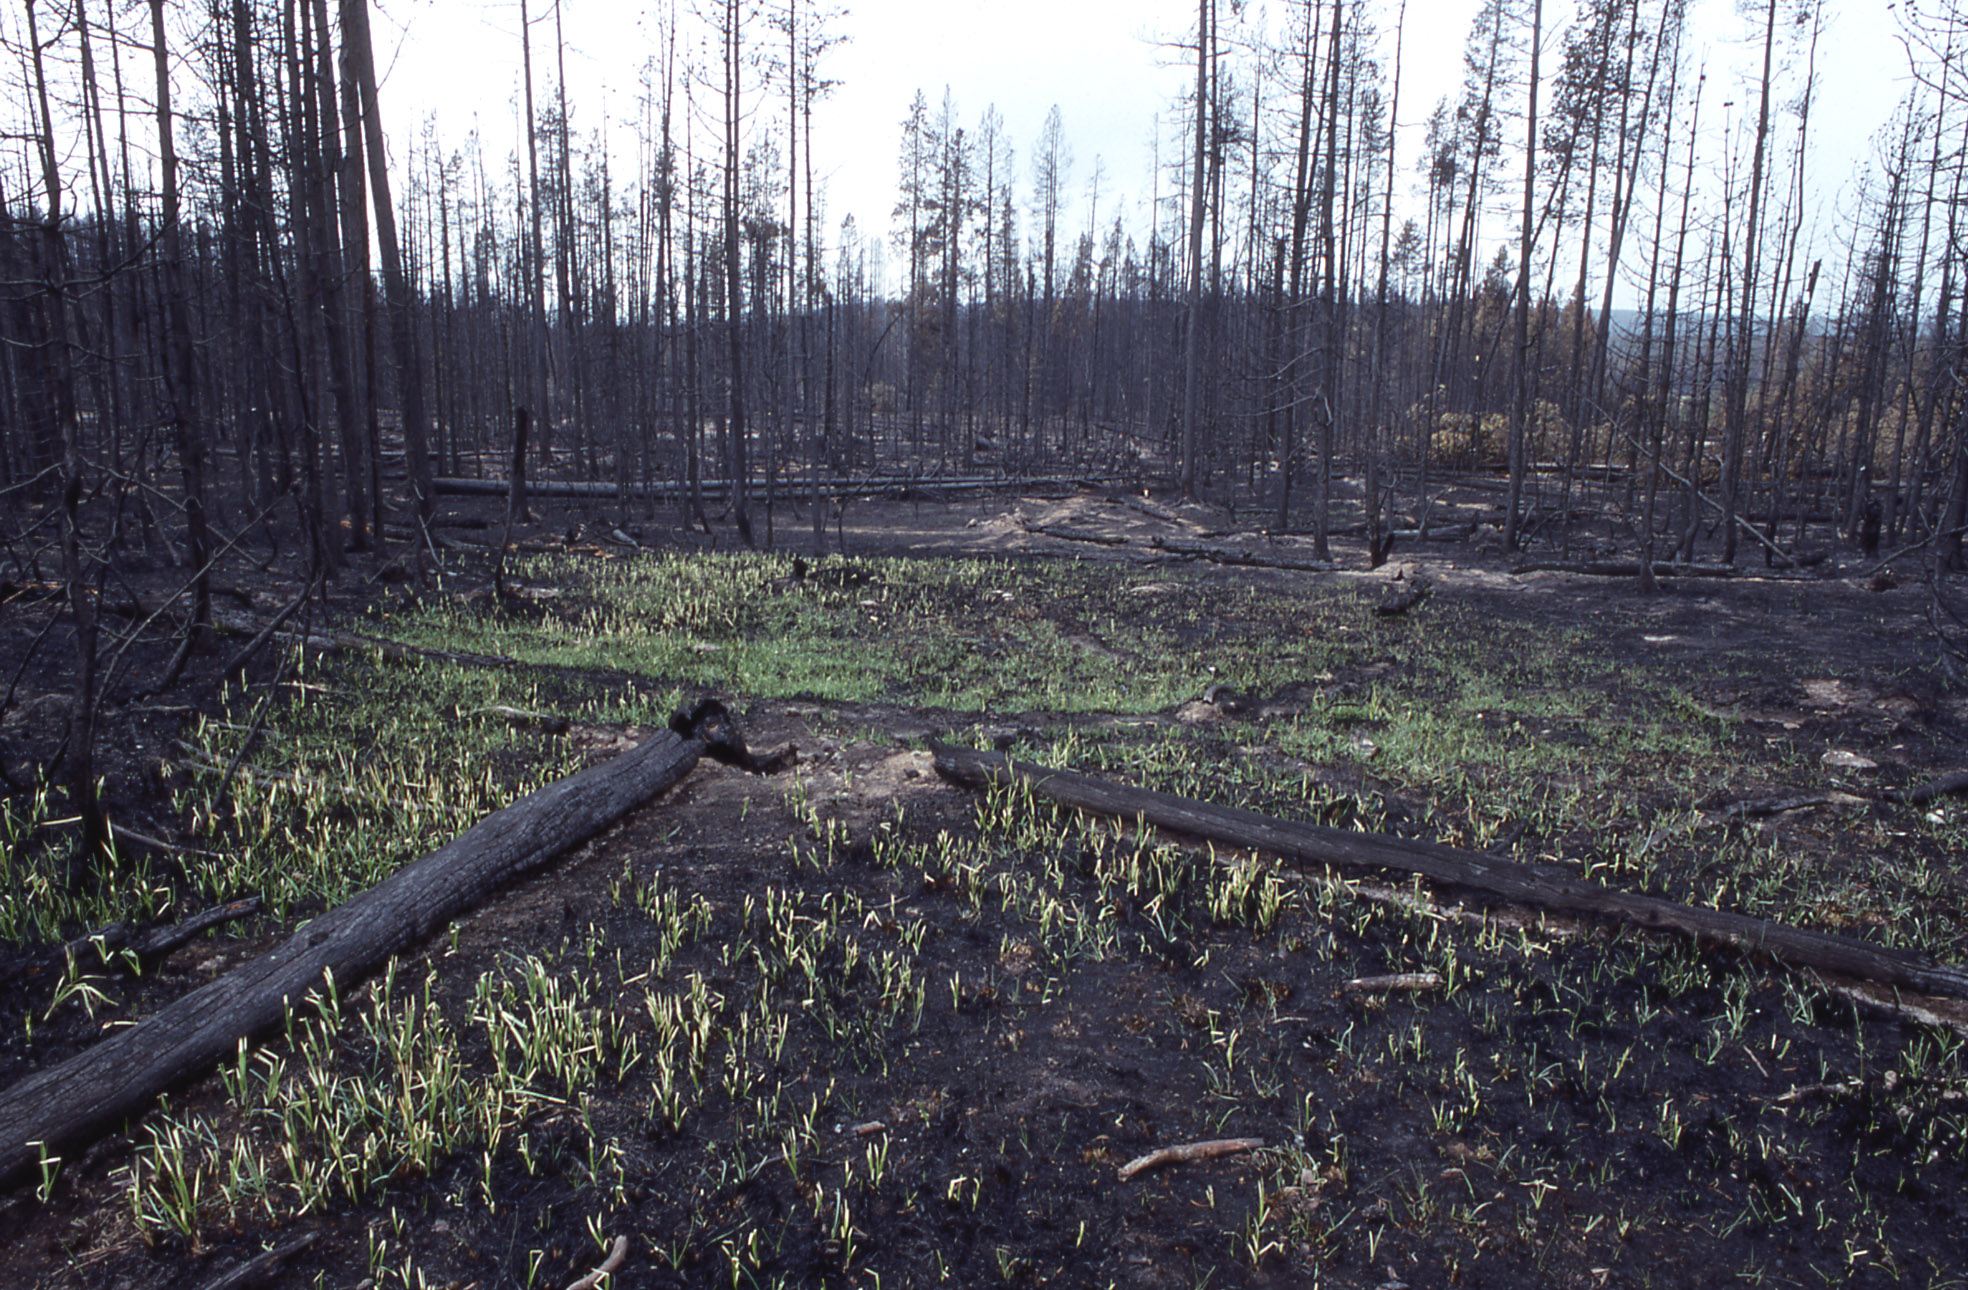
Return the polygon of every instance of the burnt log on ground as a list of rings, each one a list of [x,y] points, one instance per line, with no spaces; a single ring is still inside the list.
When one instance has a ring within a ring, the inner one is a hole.
[[[1452,542],[1465,540],[1474,537],[1480,526],[1477,522],[1430,525],[1425,531],[1418,528],[1392,530],[1387,536],[1398,541],[1419,541]]]
[[[265,1284],[283,1263],[317,1243],[321,1235],[319,1231],[311,1231],[287,1240],[233,1267],[202,1287],[201,1290],[245,1290]]]
[[[1127,507],[1149,517],[1180,527],[1197,528],[1196,522],[1173,509],[1159,504],[1149,498],[1123,493],[1109,498],[1110,502]]]
[[[888,495],[919,495],[925,497],[1061,488],[1073,490],[1098,486],[1096,481],[1082,477],[1043,475],[1009,477],[876,475],[863,477],[822,480],[818,490],[821,496],[832,498]],[[617,481],[522,480],[525,495],[532,498],[614,500],[624,496],[624,487]],[[512,487],[507,479],[456,477],[438,477],[432,482],[435,495],[508,497]],[[671,482],[629,483],[625,490],[629,498],[674,499],[689,495],[690,485]],[[795,502],[815,495],[812,480],[781,480],[772,486],[773,498]],[[707,499],[722,499],[729,493],[729,481],[712,479],[699,482],[696,494]],[[766,485],[756,480],[753,486],[763,495]]]
[[[1463,541],[1474,536],[1480,525],[1474,522],[1434,523],[1425,532],[1404,518],[1400,526],[1384,530],[1382,538],[1391,542],[1410,543],[1418,541],[1440,542],[1445,543]],[[1361,522],[1342,526],[1332,526],[1327,529],[1329,537],[1366,538],[1368,525]],[[1278,531],[1293,536],[1309,536],[1311,529],[1291,528]]]
[[[1923,805],[1939,797],[1968,791],[1968,772],[1957,772],[1922,783],[1900,793],[1887,793],[1888,800],[1896,800],[1909,805]]]
[[[1522,563],[1510,570],[1515,576],[1538,572],[1553,572],[1587,576],[1616,577],[1638,577],[1641,572],[1640,561],[1575,561],[1547,560]],[[1732,566],[1708,565],[1655,561],[1652,566],[1655,577],[1732,578],[1740,576],[1740,570]]]
[[[1836,789],[1770,798],[1723,802],[1706,808],[1710,813],[1733,817],[1763,817],[1800,809],[1826,805],[1862,805],[1872,801],[1917,806],[1923,806],[1943,796],[1968,792],[1968,772],[1955,772],[1926,781],[1903,790],[1885,789],[1872,794]]]
[[[1200,559],[1228,566],[1263,568],[1310,572],[1330,572],[1336,567],[1332,561],[1298,556],[1263,545],[1228,545],[1156,535],[1151,538],[1151,544],[1155,549],[1189,559]]]
[[[1831,790],[1798,794],[1723,802],[1707,809],[1710,813],[1726,818],[1766,818],[1794,811],[1830,805],[1862,804],[1871,799]]]
[[[1027,784],[1034,793],[1076,808],[1138,821],[1232,847],[1268,852],[1302,862],[1414,874],[1441,885],[1471,889],[1513,903],[1554,911],[1600,917],[1771,957],[1787,964],[1954,998],[1968,998],[1968,969],[1937,963],[1924,955],[1730,912],[1606,888],[1552,867],[1523,864],[1432,843],[1324,827],[1119,784],[1092,776],[1013,761],[999,754],[933,744],[937,771],[956,782],[977,787],[988,783]]]
[[[281,945],[61,1063],[27,1076],[0,1094],[0,1184],[117,1126],[164,1091],[211,1068],[246,1038],[269,1030],[333,982],[342,989],[434,933],[492,893],[607,829],[626,813],[676,784],[707,754],[740,764],[755,763],[721,706],[707,701],[661,730],[627,753],[538,789],[481,821],[449,843],[298,929]]]
[[[1130,544],[1130,538],[1123,534],[1112,534],[1060,525],[1038,523],[1019,516],[1015,520],[1025,532],[1067,541],[1080,542],[1112,547],[1122,547]]]

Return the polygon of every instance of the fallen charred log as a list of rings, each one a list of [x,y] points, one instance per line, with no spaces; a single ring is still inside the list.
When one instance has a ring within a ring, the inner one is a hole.
[[[750,765],[742,740],[722,706],[708,701],[627,753],[543,787],[481,821],[456,839],[304,926],[281,945],[65,1061],[29,1076],[0,1093],[0,1183],[113,1127],[171,1087],[207,1070],[245,1038],[271,1028],[333,981],[342,988],[427,937],[495,891],[603,831],[628,812],[681,780],[707,752]]]
[[[818,485],[819,495],[829,498],[872,496],[899,493],[927,496],[969,494],[1058,487],[1077,488],[1094,486],[1095,481],[1073,476],[958,476],[945,478],[883,475],[825,480]],[[623,497],[673,500],[691,494],[692,486],[673,482],[639,482],[543,480],[521,480],[526,496],[534,498],[611,500]],[[432,481],[435,495],[507,497],[511,489],[507,479],[440,477]],[[815,495],[815,485],[811,480],[783,479],[771,486],[772,497],[795,502]],[[721,499],[729,493],[729,481],[705,480],[696,485],[696,494],[707,499]],[[755,480],[752,486],[756,496],[764,497],[766,484]]]
[[[1028,784],[1033,792],[1076,808],[1140,821],[1233,847],[1266,851],[1304,862],[1416,874],[1438,884],[1472,889],[1510,902],[1550,910],[1608,918],[1772,957],[1789,964],[1956,998],[1968,997],[1968,970],[1935,962],[1920,954],[1725,911],[1615,890],[1576,878],[1563,870],[1503,860],[1433,843],[1327,828],[1115,783],[1090,776],[1013,761],[1000,754],[935,745],[935,766],[946,777],[973,787],[991,782]]]
[[[1616,577],[1639,577],[1642,565],[1637,561],[1575,561],[1547,560],[1522,563],[1512,569],[1512,573],[1519,576],[1536,572],[1553,572],[1587,576]],[[1654,576],[1664,578],[1677,577],[1700,578],[1732,578],[1740,576],[1740,571],[1733,566],[1711,565],[1655,561],[1652,565]]]
[[[1263,546],[1219,544],[1157,535],[1150,540],[1153,548],[1190,559],[1198,559],[1229,566],[1265,568],[1311,572],[1331,572],[1335,567],[1332,561],[1298,556],[1279,550],[1267,543]]]

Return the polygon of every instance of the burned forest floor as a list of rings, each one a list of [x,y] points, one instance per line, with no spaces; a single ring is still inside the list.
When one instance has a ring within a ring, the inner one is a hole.
[[[10,798],[0,899],[0,1086],[48,1066],[234,967],[526,791],[627,748],[699,696],[723,699],[755,749],[792,745],[795,764],[771,776],[705,761],[675,788],[364,981],[350,981],[127,1127],[0,1194],[0,1285],[207,1290],[271,1247],[249,1284],[303,1287],[570,1287],[627,1238],[607,1286],[1519,1287],[1968,1285],[1968,1004],[1909,1000],[1739,952],[1378,876],[1291,864],[939,777],[933,739],[1265,813],[1561,867],[1591,881],[1968,962],[1968,796],[1906,802],[1909,789],[1968,766],[1968,693],[1949,677],[1924,586],[1836,556],[1815,569],[1669,578],[1650,596],[1627,579],[1519,568],[1483,540],[1402,543],[1379,569],[1346,537],[1321,562],[1308,539],[1249,531],[1218,509],[1080,492],[947,503],[869,502],[825,516],[779,513],[781,554],[744,553],[614,507],[552,508],[492,587],[493,507],[449,509],[440,573],[413,561],[349,576],[229,684],[218,672],[300,587],[239,575],[230,635],[192,666],[196,695],[112,699],[103,752],[112,818],[145,837],[105,873],[77,875],[58,796]],[[61,724],[61,654],[17,587],[0,611],[0,651],[23,660],[0,736],[27,750]],[[174,920],[247,894],[261,907],[132,972],[91,929]],[[1160,1146],[1247,1139],[1230,1153],[1128,1173],[1121,1167]],[[134,650],[131,676],[168,663]]]

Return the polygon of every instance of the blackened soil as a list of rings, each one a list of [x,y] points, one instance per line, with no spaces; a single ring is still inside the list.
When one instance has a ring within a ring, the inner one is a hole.
[[[21,1187],[0,1202],[0,1282],[18,1286],[203,1288],[260,1248],[302,1231],[321,1237],[261,1285],[566,1286],[600,1260],[598,1236],[631,1238],[615,1287],[770,1285],[1346,1286],[1945,1285],[1968,1266],[1968,1099],[1958,1038],[1853,1005],[1767,963],[1292,871],[1227,895],[1226,856],[1072,822],[942,784],[923,753],[868,728],[917,738],[947,715],[788,704],[742,712],[753,746],[798,743],[801,768],[770,780],[711,763],[588,848],[472,915],[399,970],[399,989],[427,978],[477,1072],[489,1076],[489,1046],[467,1021],[478,981],[514,979],[530,956],[553,978],[579,983],[639,1046],[575,1097],[540,1104],[489,1157],[468,1151],[307,1214],[214,1208],[199,1238],[140,1233],[122,1197],[134,1137],[112,1136],[74,1161],[48,1204]],[[1865,752],[1893,782],[1913,782],[1958,757],[1958,711],[1912,634],[1879,635],[1866,591],[1766,584],[1638,602],[1617,589],[1541,575],[1522,585],[1444,559],[1434,573],[1465,614],[1632,638],[1632,650],[1680,650],[1700,699],[1809,754],[1792,779],[1732,786],[1742,792],[1809,786],[1827,744]],[[713,1019],[680,1116],[664,1111],[651,1003],[698,992]],[[134,1015],[267,945],[273,930],[180,950],[128,996],[117,1016]],[[1119,1166],[1158,1146],[1232,1137],[1259,1138],[1262,1149],[1120,1177]],[[706,920],[671,954],[646,894],[705,902]],[[1844,856],[1861,825],[1779,820],[1776,838]],[[220,1082],[210,1078],[174,1096],[171,1111],[229,1121]],[[85,1043],[92,1026],[71,1007],[30,1058],[36,1064]],[[1417,991],[1349,987],[1359,977],[1434,971],[1441,984]],[[339,1056],[349,1072],[372,1067],[375,1046],[352,1032]],[[1371,663],[1331,684],[1371,690]],[[1043,745],[1035,715],[1006,736]]]
[[[1868,1018],[1769,968],[1598,932],[1551,934],[1381,889],[1332,887],[1312,875],[1276,874],[1287,908],[1268,929],[1209,906],[1221,869],[1193,849],[1149,850],[1158,897],[1100,883],[1132,850],[1108,825],[1043,833],[1048,813],[1031,812],[1033,850],[980,821],[975,796],[935,780],[924,755],[829,739],[752,713],[763,734],[794,734],[809,748],[804,793],[842,827],[831,860],[777,782],[706,763],[675,792],[566,865],[481,911],[401,975],[434,974],[443,1008],[462,1015],[475,980],[529,954],[602,987],[609,1008],[649,1039],[645,999],[703,986],[722,1003],[692,1104],[679,1127],[655,1110],[652,1061],[584,1090],[578,1109],[543,1107],[489,1171],[472,1155],[276,1228],[249,1216],[201,1241],[142,1244],[115,1208],[123,1142],[92,1154],[51,1206],[10,1203],[12,1284],[198,1286],[287,1231],[323,1234],[270,1285],[356,1284],[379,1240],[433,1285],[566,1285],[598,1258],[591,1230],[633,1238],[616,1286],[956,1284],[1470,1286],[1712,1284],[1720,1274],[1856,1285],[1936,1284],[1962,1263],[1963,1111],[1959,1084],[1917,1076],[1937,1041],[1910,1026]],[[630,893],[651,884],[710,903],[710,922],[658,972],[659,926]],[[772,974],[760,908],[769,891],[819,949],[814,978]],[[1118,1178],[1120,1164],[1162,1145],[1248,1135],[1263,1150]],[[894,954],[925,983],[920,1012],[884,1010],[866,962]],[[1348,990],[1353,978],[1425,970],[1443,974],[1447,988],[1413,993]],[[761,1000],[787,1023],[781,1052],[744,1044],[742,1014]],[[1060,931],[1060,908],[1099,917],[1104,949]],[[220,1112],[215,1080],[177,1105]],[[591,1171],[589,1143],[609,1144],[618,1165]]]

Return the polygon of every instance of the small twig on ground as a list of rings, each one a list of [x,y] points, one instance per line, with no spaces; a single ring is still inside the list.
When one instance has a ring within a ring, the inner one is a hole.
[[[1282,549],[1267,535],[1236,533],[1219,536],[1245,539],[1247,545],[1236,547],[1156,535],[1150,537],[1150,547],[1188,559],[1201,559],[1227,566],[1267,568],[1312,572],[1331,572],[1335,566],[1332,561],[1294,555]]]
[[[1896,1071],[1887,1071],[1874,1082],[1859,1076],[1845,1081],[1820,1083],[1796,1087],[1768,1101],[1776,1105],[1786,1105],[1818,1097],[1832,1098],[1857,1095],[1875,1089],[1882,1094],[1890,1095],[1929,1085],[1933,1082],[1917,1077],[1903,1077]],[[1948,1103],[1968,1101],[1968,1088],[1942,1087],[1934,1094],[1937,1102]]]
[[[223,772],[218,790],[213,800],[214,810],[229,797],[232,782],[244,759],[264,728],[281,684],[288,678],[299,659],[298,651],[283,658],[273,683],[261,697],[250,724],[230,762]]]
[[[1132,1160],[1119,1168],[1118,1175],[1120,1180],[1125,1181],[1142,1172],[1164,1166],[1206,1160],[1263,1149],[1266,1144],[1261,1138],[1233,1138],[1202,1141],[1159,1148]]]
[[[1642,565],[1637,561],[1593,561],[1533,560],[1517,564],[1510,570],[1514,577],[1540,572],[1550,572],[1589,576],[1616,577],[1639,577]],[[1740,576],[1741,571],[1732,566],[1708,565],[1658,560],[1653,562],[1652,569],[1655,577],[1732,578]]]
[[[1791,811],[1823,806],[1864,804],[1868,799],[1853,794],[1837,791],[1823,791],[1787,796],[1739,800],[1710,808],[1708,813],[1728,818],[1760,818],[1784,814]]]
[[[181,946],[209,928],[250,916],[260,910],[261,898],[255,895],[205,909],[177,923],[157,926],[140,935],[135,934],[129,920],[120,920],[71,940],[62,948],[72,958],[88,948],[96,948],[105,963],[120,962],[134,971],[138,961],[156,958]],[[134,960],[120,960],[110,952],[123,950],[134,956]]]
[[[155,958],[178,948],[210,928],[258,913],[262,899],[256,894],[219,905],[210,907],[177,923],[156,928],[133,940],[129,948],[141,959]]]
[[[503,705],[492,705],[473,710],[465,715],[484,715],[497,716],[511,723],[539,728],[550,734],[565,734],[573,723],[567,718],[552,714],[539,713]]]
[[[316,1243],[320,1233],[308,1232],[265,1251],[225,1273],[205,1286],[202,1290],[244,1290],[267,1279],[277,1266]]]
[[[1511,850],[1530,832],[1531,820],[1527,817],[1521,817],[1507,827],[1483,850],[1483,854],[1501,857],[1509,857]]]
[[[609,1276],[621,1267],[625,1260],[629,1245],[628,1237],[619,1235],[614,1238],[611,1249],[603,1262],[587,1274],[568,1285],[567,1290],[595,1290],[604,1283]]]
[[[1145,497],[1137,497],[1124,492],[1113,499],[1117,503],[1137,511],[1147,516],[1177,526],[1193,529],[1201,528],[1195,522],[1176,511],[1160,505]]]
[[[417,646],[373,636],[326,627],[305,626],[299,631],[282,630],[276,633],[277,638],[296,641],[304,648],[318,653],[333,654],[348,650],[375,651],[394,662],[430,659],[470,666],[502,668],[523,666],[518,660],[504,656],[484,655]],[[230,615],[215,618],[214,626],[223,631],[242,632],[257,632],[261,626],[256,620]]]
[[[113,837],[119,842],[127,840],[147,849],[171,854],[195,856],[213,859],[223,858],[219,852],[165,841],[112,821],[111,825]]]
[[[1441,988],[1443,982],[1439,972],[1428,971],[1412,973],[1399,973],[1350,979],[1343,987],[1346,991],[1355,993],[1418,992]]]

